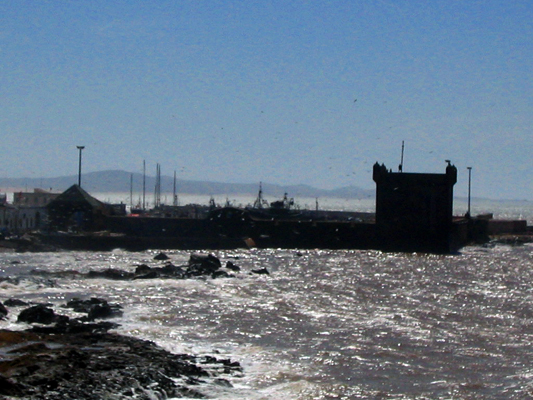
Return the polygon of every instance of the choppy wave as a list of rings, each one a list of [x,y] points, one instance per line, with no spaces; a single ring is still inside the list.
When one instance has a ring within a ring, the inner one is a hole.
[[[244,369],[243,375],[232,377],[232,387],[210,387],[206,389],[213,398],[286,399],[441,398],[530,398],[533,394],[533,375],[531,349],[533,342],[533,295],[532,286],[533,245],[515,247],[498,245],[491,248],[470,247],[455,255],[446,256],[388,253],[373,251],[325,251],[263,250],[229,251],[213,253],[223,261],[230,260],[242,268],[234,278],[164,279],[125,281],[87,278],[87,271],[114,268],[133,271],[137,264],[160,265],[153,258],[157,252],[130,253],[119,250],[106,253],[77,252],[2,254],[0,261],[0,286],[2,301],[12,297],[28,301],[48,303],[58,306],[73,298],[99,297],[123,306],[124,314],[115,321],[121,324],[118,332],[152,340],[170,351],[223,356],[239,361]],[[0,326],[21,330],[26,326],[15,323],[19,308],[15,307]],[[174,265],[185,264],[191,253],[182,251],[167,251]],[[268,268],[269,275],[251,274],[251,269]]]

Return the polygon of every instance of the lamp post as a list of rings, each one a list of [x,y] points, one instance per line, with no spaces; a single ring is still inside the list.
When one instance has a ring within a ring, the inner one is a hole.
[[[471,204],[471,175],[472,167],[467,167],[468,171],[468,204],[466,217],[470,218]]]
[[[79,164],[78,181],[78,186],[82,187],[81,186],[81,178],[82,160],[82,150],[86,147],[84,146],[77,146],[77,148],[79,151]]]

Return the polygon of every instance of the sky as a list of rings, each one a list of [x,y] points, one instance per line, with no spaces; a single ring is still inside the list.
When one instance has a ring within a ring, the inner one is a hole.
[[[307,184],[324,190],[353,185],[373,189],[372,166],[376,161],[397,172],[405,142],[403,172],[444,172],[447,158],[459,169],[455,195],[466,196],[468,189],[468,167],[471,167],[471,193],[478,198],[533,200],[533,4],[530,0],[436,1],[349,0],[327,1],[280,0],[78,1],[21,0],[0,2],[0,177],[53,177],[78,174],[79,146],[85,146],[82,155],[82,172],[117,170],[142,173],[144,160],[147,174],[154,176],[159,163],[162,174],[180,179],[240,183]]]

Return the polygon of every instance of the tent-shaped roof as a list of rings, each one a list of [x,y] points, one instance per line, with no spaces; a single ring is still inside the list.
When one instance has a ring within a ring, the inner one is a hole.
[[[90,205],[93,209],[104,209],[106,208],[105,204],[90,195],[82,188],[78,185],[74,184],[68,189],[62,193],[55,199],[49,204],[52,205],[52,203],[86,203]]]

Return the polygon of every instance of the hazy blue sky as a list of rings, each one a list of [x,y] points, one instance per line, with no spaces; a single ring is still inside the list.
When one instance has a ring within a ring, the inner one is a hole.
[[[470,1],[358,1],[64,1],[1,1],[0,6],[0,177],[49,177],[78,174],[78,145],[83,145],[83,172],[116,169],[141,173],[144,159],[151,176],[160,162],[163,174],[184,179],[247,183],[307,184],[324,189],[353,185],[372,189],[371,165],[378,161],[396,170],[400,160],[402,139],[406,142],[404,166],[405,172],[444,172],[446,159],[451,159],[460,172],[455,194],[467,194],[467,166],[472,166],[472,195],[533,200],[533,66],[533,1]]]

